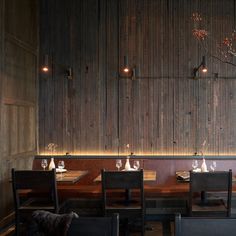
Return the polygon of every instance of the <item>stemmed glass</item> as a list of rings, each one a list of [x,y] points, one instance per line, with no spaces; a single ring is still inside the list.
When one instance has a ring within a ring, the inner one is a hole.
[[[121,159],[117,159],[116,162],[116,167],[118,168],[118,172],[122,166],[122,160]]]
[[[138,170],[140,166],[140,164],[139,160],[134,160],[133,168],[136,170]]]
[[[197,160],[193,160],[192,163],[193,171],[197,171],[196,170],[198,166],[198,161]]]
[[[41,166],[44,170],[45,172],[45,168],[46,168],[48,164],[47,159],[42,159],[41,164]]]
[[[64,161],[59,161],[58,163],[58,167],[61,173],[61,179],[62,177],[62,170],[63,170],[65,166]]]
[[[216,168],[216,161],[213,161],[211,165],[210,164],[210,169],[214,172]]]

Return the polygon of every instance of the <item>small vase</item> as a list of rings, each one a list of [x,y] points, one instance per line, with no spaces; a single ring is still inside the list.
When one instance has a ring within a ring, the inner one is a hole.
[[[207,168],[206,161],[205,163],[205,158],[203,158],[203,161],[201,167],[201,172],[207,172],[208,171]]]
[[[49,170],[51,170],[55,168],[55,165],[54,158],[51,158],[49,166]]]
[[[129,156],[128,155],[126,161],[125,166],[125,170],[130,170],[131,168],[129,160]]]

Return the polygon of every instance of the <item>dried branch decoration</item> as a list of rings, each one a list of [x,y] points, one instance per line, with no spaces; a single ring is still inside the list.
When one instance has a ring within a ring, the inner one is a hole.
[[[204,26],[203,19],[203,17],[198,13],[196,12],[192,14],[191,18],[193,22],[193,26],[192,33],[194,37],[199,42],[201,46],[204,50],[207,55],[220,61],[231,65],[236,66],[236,63],[232,61],[236,55],[236,31],[234,30],[230,36],[226,36],[221,42],[217,42],[215,39]],[[216,51],[215,53],[209,52],[209,48],[208,44],[210,40],[211,46],[215,44],[216,46]]]
[[[52,153],[55,153],[56,151],[56,149],[58,145],[54,143],[50,143],[47,145],[47,149]]]

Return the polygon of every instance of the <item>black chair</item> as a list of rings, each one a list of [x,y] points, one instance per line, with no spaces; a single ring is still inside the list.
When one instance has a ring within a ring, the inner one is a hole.
[[[56,213],[58,212],[58,200],[56,180],[56,176],[55,169],[51,171],[46,171],[24,170],[18,170],[12,169],[12,185],[14,198],[15,212],[15,231],[17,236],[20,235],[20,223],[28,223],[31,217],[32,212],[36,210],[43,210],[50,211]]]
[[[143,170],[137,171],[108,171],[102,170],[102,184],[103,206],[104,216],[109,216],[114,213],[119,213],[120,225],[123,226],[126,234],[131,230],[141,230],[141,234],[144,235],[145,228],[144,227],[144,220],[145,212],[144,199],[143,176]]]
[[[231,207],[232,185],[232,171],[231,170],[227,171],[206,172],[202,173],[194,172],[190,171],[190,182],[189,203],[189,216],[231,216]]]
[[[231,218],[227,217],[221,218],[197,217],[182,217],[179,213],[175,218],[175,236],[228,236],[235,235],[236,229],[236,218]]]
[[[83,236],[118,236],[119,234],[119,218],[118,214],[114,214],[110,217],[84,217],[74,218],[71,223],[70,227],[67,233],[67,236],[78,236],[76,235]]]

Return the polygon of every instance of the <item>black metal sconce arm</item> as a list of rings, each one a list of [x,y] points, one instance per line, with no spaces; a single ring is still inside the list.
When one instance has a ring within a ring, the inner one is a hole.
[[[208,71],[207,70],[206,63],[205,55],[204,57],[203,55],[202,60],[198,67],[194,67],[193,70],[193,78],[196,79],[198,70],[199,70],[202,66],[203,70],[206,70],[204,72]]]

